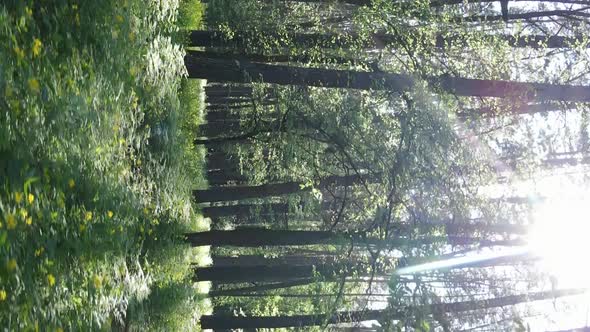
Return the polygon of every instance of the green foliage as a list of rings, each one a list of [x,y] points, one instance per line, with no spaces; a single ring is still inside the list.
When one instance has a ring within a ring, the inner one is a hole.
[[[151,3],[130,0],[93,2],[79,1],[7,1],[0,6],[0,259],[0,325],[10,330],[35,329],[94,330],[112,324],[137,324],[126,317],[129,303],[139,303],[154,296],[150,290],[182,285],[183,291],[167,299],[181,306],[194,299],[188,262],[202,260],[204,255],[187,247],[180,238],[183,231],[207,228],[190,204],[191,190],[201,175],[202,154],[190,149],[190,122],[198,120],[199,104],[192,100],[190,112],[183,111],[178,94],[184,70],[181,47],[174,44],[169,36],[176,31],[177,2]],[[156,329],[172,319],[163,313],[144,327]],[[185,309],[195,314],[199,308],[191,305]],[[177,316],[173,324],[181,324],[185,317]]]

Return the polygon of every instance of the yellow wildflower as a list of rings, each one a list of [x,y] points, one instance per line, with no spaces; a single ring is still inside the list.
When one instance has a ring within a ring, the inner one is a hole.
[[[1,291],[0,289],[0,301],[5,301],[7,297],[7,293],[6,291],[2,289]]]
[[[39,38],[35,38],[33,42],[32,49],[32,53],[34,57],[39,56],[40,53],[42,48],[42,43]]]
[[[19,204],[21,203],[23,198],[23,194],[20,192],[15,192],[14,194],[16,203]]]
[[[35,250],[35,256],[38,257],[44,252],[44,247],[40,247],[39,249]]]
[[[109,210],[108,212],[107,210],[107,214],[108,218],[112,218],[114,214],[113,212]]]
[[[54,276],[52,274],[48,274],[47,277],[47,281],[50,286],[56,285],[55,284],[56,280]]]
[[[8,271],[12,272],[13,271],[16,269],[17,265],[17,263],[15,259],[9,259],[6,266],[7,266]]]
[[[17,46],[16,45],[13,49],[16,55],[17,55],[17,58],[20,62],[20,60],[24,59],[25,55],[24,51],[19,47]]]
[[[74,188],[75,187],[75,183],[74,179],[70,178],[68,181],[68,185],[70,189]]]
[[[89,221],[91,220],[93,215],[91,211],[87,211],[86,213],[85,211],[85,221]]]
[[[79,226],[79,230],[80,232],[84,232],[86,229],[86,225],[82,224],[80,225]]]
[[[32,204],[34,202],[35,198],[36,197],[32,194],[28,194],[27,199],[29,204]]]
[[[40,85],[38,80],[34,78],[32,78],[28,80],[28,85],[30,90],[36,93],[39,93],[40,89]]]
[[[16,228],[17,223],[16,219],[13,214],[8,214],[6,217],[6,224],[8,229],[12,229]]]
[[[32,225],[32,217],[27,217],[25,221],[27,225],[30,225],[28,226]]]
[[[116,22],[121,23],[123,23],[124,19],[122,15],[116,15],[115,18]]]
[[[20,213],[23,219],[25,219],[28,215],[28,211],[24,209],[22,209],[21,208]]]
[[[102,278],[99,276],[98,275],[94,275],[93,280],[94,287],[97,288],[97,289],[102,287]]]

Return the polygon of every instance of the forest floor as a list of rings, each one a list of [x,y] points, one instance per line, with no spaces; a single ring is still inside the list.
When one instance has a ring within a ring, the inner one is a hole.
[[[200,81],[184,79],[182,40],[177,28],[196,28],[200,26],[201,8],[198,0],[182,2],[179,10],[175,1],[162,3],[136,0],[84,1],[54,1],[46,2],[13,0],[0,4],[0,326],[9,330],[128,330],[194,330],[200,314],[209,310],[209,305],[192,281],[192,263],[205,264],[209,260],[208,249],[189,247],[182,239],[183,232],[205,230],[210,227],[193,206],[191,190],[207,186],[203,176],[204,151],[193,148],[192,138],[202,118]]]

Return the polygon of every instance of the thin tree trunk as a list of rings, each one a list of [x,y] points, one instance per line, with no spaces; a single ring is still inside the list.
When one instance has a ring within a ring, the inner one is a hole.
[[[216,230],[186,234],[187,240],[192,246],[200,246],[207,245],[220,246],[227,245],[243,247],[274,246],[285,245],[307,245],[331,243],[345,243],[346,237],[337,233],[326,231],[300,231],[274,230],[254,228],[245,228],[229,231],[218,231]]]
[[[482,39],[492,41],[494,40],[505,41],[509,46],[517,48],[531,48],[535,49],[554,48],[569,48],[578,43],[585,41],[585,36],[579,35],[574,37],[534,35],[522,35],[494,34],[479,37]],[[326,45],[326,47],[348,47],[353,45],[359,38],[356,34],[306,33],[297,33],[289,36],[289,39],[294,43],[303,47],[307,46]],[[240,49],[244,48],[247,38],[245,38],[238,33],[231,41],[226,40],[222,32],[210,30],[193,30],[190,35],[190,46],[200,47],[233,46]],[[399,44],[401,40],[399,36],[383,33],[374,33],[369,39],[365,46],[376,49],[382,49],[394,45]],[[440,48],[450,47],[451,45],[466,46],[467,40],[464,35],[437,35],[434,39],[434,46]],[[265,62],[284,62],[282,61],[267,61],[271,59],[263,55],[250,55],[253,57],[252,61]],[[278,40],[282,40],[283,36],[269,34],[269,37]],[[285,58],[276,58],[276,60],[289,60]],[[237,55],[234,59],[239,58]]]
[[[233,283],[256,282],[271,282],[284,281],[296,279],[307,279],[312,278],[317,275],[327,279],[333,279],[342,273],[348,274],[360,268],[346,264],[335,264],[303,265],[281,264],[277,265],[232,266],[221,266],[199,267],[194,269],[196,281],[214,281],[218,283]]]
[[[261,198],[275,196],[279,196],[304,192],[311,191],[312,187],[306,186],[302,182],[294,182],[274,183],[255,186],[229,187],[219,187],[201,190],[194,190],[193,194],[198,202],[213,202],[241,200],[255,198]],[[319,182],[319,189],[332,185],[341,186],[348,186],[356,184],[363,180],[363,177],[356,175],[344,176],[330,176],[323,179]]]
[[[239,185],[244,184],[248,182],[248,178],[240,173],[237,169],[215,169],[213,170],[209,169],[206,176],[208,181],[210,185],[217,185],[226,184],[230,182],[234,182]]]
[[[223,82],[247,82],[254,81],[287,85],[301,85],[361,89],[376,89],[402,92],[410,90],[415,86],[415,79],[408,75],[379,72],[364,72],[274,65],[214,59],[200,56],[195,52],[190,52],[185,58],[185,62],[190,78],[200,78]],[[445,76],[429,77],[430,84],[444,91],[460,96],[514,98],[522,100],[555,100],[585,102],[590,101],[590,87],[584,86],[554,85],[552,84],[473,79]]]
[[[517,246],[525,243],[520,239],[491,241],[468,237],[438,236],[417,239],[399,238],[385,239],[373,238],[327,231],[301,231],[275,230],[259,228],[242,228],[228,231],[215,230],[185,234],[187,242],[194,246],[234,246],[243,247],[305,245],[326,244],[345,244],[353,241],[358,244],[381,247],[383,249],[392,249],[410,246],[414,247],[439,243],[447,243],[457,246],[480,244],[502,246]]]
[[[491,3],[500,2],[500,0],[431,0],[429,4],[431,8],[432,7],[440,7],[446,5],[453,5],[467,3]],[[353,5],[362,6],[373,6],[373,0],[337,0],[336,2]],[[583,4],[587,5],[590,4],[590,1],[584,0],[556,0],[551,2],[570,4]],[[282,0],[287,2],[290,1],[308,3],[321,3],[328,2],[325,0]],[[547,0],[509,0],[512,2],[547,2]],[[272,2],[276,0],[264,0],[268,2]],[[403,4],[400,0],[399,2]]]
[[[557,16],[569,18],[573,18],[590,17],[590,14],[584,12],[572,10],[554,10],[550,11],[543,11],[533,12],[514,14],[510,14],[506,16],[500,15],[481,16],[479,15],[476,16],[458,17],[451,21],[458,23],[467,22],[495,22],[505,20],[531,20],[529,19]]]
[[[275,316],[242,317],[228,316],[217,316],[205,315],[201,317],[201,328],[206,329],[269,328],[280,328],[314,326],[325,324],[331,324],[357,322],[372,320],[397,320],[406,318],[411,307],[406,309],[402,308],[395,308],[391,310],[372,310],[339,312],[331,315],[323,315],[319,314],[313,315]],[[414,308],[421,312],[431,312],[436,314],[451,313],[456,313],[507,306],[528,302],[547,300],[561,297],[579,295],[585,293],[587,289],[567,289],[523,294],[480,300],[435,304]]]
[[[272,203],[268,204],[243,204],[220,206],[213,206],[202,208],[201,211],[205,217],[221,217],[234,216],[237,218],[245,218],[251,216],[252,214],[256,215],[267,216],[265,215],[283,214],[288,213],[288,205],[284,203]]]
[[[287,281],[275,283],[259,285],[254,286],[237,288],[218,290],[213,291],[209,292],[208,297],[230,296],[235,296],[246,293],[253,292],[262,292],[272,290],[288,288],[292,287],[308,285],[316,281],[316,278],[306,278],[308,279],[303,279]]]

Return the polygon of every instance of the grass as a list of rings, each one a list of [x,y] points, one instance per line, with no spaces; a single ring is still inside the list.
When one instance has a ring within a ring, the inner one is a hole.
[[[198,14],[185,15],[177,22],[178,3],[172,0],[159,4],[137,0],[88,2],[84,1],[13,1],[0,4],[0,325],[9,330],[124,330],[186,330],[196,328],[198,315],[209,308],[192,282],[191,262],[207,263],[208,251],[189,248],[181,239],[182,232],[208,229],[208,225],[192,206],[191,189],[205,184],[202,174],[203,152],[192,148],[191,136],[200,120],[200,83],[181,79],[184,72],[181,47],[174,41],[178,24],[199,24]],[[199,2],[182,3],[180,12],[195,12]]]

